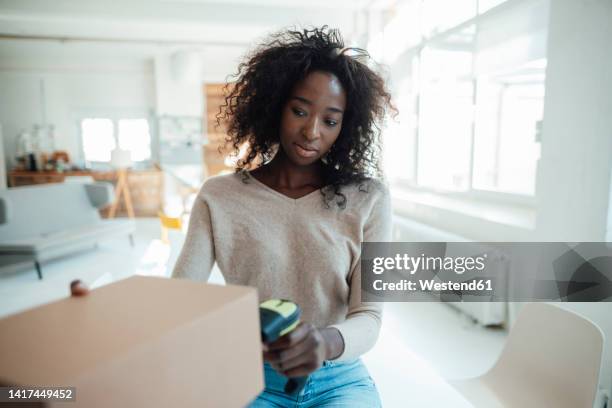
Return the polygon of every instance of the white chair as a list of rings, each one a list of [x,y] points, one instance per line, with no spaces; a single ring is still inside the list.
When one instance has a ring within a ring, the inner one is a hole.
[[[518,317],[500,357],[491,370],[478,378],[449,382],[467,399],[477,408],[516,407],[592,408],[596,397],[600,370],[604,337],[600,329],[588,320],[574,313],[549,304],[541,303],[533,303],[525,306]]]

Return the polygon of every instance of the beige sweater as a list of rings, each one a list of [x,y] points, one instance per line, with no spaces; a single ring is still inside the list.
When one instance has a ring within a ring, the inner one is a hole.
[[[360,246],[362,241],[390,241],[391,225],[390,195],[385,185],[378,180],[369,180],[365,185],[367,192],[357,185],[344,186],[342,191],[347,197],[346,209],[340,209],[333,201],[327,209],[319,189],[299,199],[292,199],[272,189],[254,178],[247,172],[209,178],[199,192],[192,211],[186,240],[172,276],[206,282],[216,261],[227,283],[257,287],[260,301],[275,298],[289,299],[299,304],[303,311],[302,320],[321,328],[331,326],[338,328],[346,346],[337,361],[353,360],[369,350],[376,343],[381,323],[381,304],[361,303]]]

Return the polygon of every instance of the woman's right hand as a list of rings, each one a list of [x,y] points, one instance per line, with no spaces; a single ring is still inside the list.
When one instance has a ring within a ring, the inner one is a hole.
[[[78,297],[87,295],[89,293],[89,289],[84,283],[77,279],[78,280],[73,280],[70,284],[70,290],[71,296]]]

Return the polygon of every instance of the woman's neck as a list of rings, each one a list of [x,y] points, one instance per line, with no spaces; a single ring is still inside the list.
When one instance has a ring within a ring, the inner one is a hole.
[[[307,166],[300,166],[290,161],[281,149],[280,149],[271,162],[261,168],[262,174],[267,180],[269,184],[281,189],[299,189],[308,186],[312,186],[318,188],[322,187],[322,163],[319,161]]]

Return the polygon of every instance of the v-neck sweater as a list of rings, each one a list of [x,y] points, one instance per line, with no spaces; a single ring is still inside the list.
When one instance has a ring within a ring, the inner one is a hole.
[[[215,260],[227,283],[256,287],[260,301],[275,298],[290,299],[302,308],[302,321],[309,322],[316,327],[337,327],[344,341],[344,349],[337,361],[353,360],[372,348],[376,341],[381,326],[382,308],[379,303],[361,302],[361,278],[360,255],[362,242],[390,242],[392,220],[389,190],[384,183],[375,179],[343,186],[340,192],[346,196],[346,208],[341,208],[332,200],[327,207],[320,189],[296,199],[287,196],[260,182],[247,172],[243,172],[209,178],[199,191],[192,210],[185,242],[174,269],[172,277],[207,282]]]

